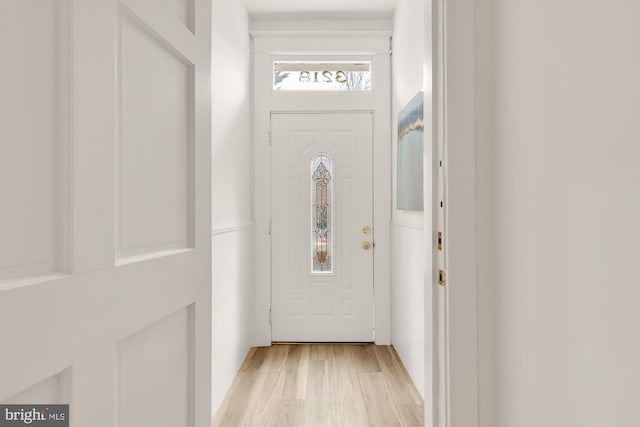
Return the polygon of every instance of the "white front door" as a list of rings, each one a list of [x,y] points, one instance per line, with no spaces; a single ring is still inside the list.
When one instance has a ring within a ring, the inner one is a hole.
[[[177,1],[117,0],[3,0],[0,4],[0,55],[4,58],[0,82],[0,348],[0,404],[70,404],[71,427],[189,427],[210,425],[211,354],[210,102],[211,0]]]
[[[277,114],[271,115],[272,151],[272,340],[276,342],[370,342],[374,340],[373,329],[373,202],[372,113],[325,113]]]

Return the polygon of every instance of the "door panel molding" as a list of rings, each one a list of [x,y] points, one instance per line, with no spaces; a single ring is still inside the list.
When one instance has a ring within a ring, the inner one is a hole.
[[[2,99],[0,106],[2,113],[0,160],[0,198],[3,207],[0,216],[0,288],[8,288],[40,280],[44,277],[69,272],[69,244],[70,227],[69,191],[71,179],[70,119],[71,109],[71,57],[72,53],[70,1],[66,0],[41,2],[37,4],[15,6],[14,15],[30,19],[28,25],[8,13],[0,23],[3,29],[0,51],[8,60],[3,70]],[[25,50],[18,40],[30,40],[29,48]]]
[[[118,21],[117,71],[117,154],[116,167],[118,175],[117,200],[117,263],[123,258],[143,257],[160,252],[174,251],[193,247],[194,200],[193,195],[194,164],[193,151],[195,87],[193,83],[194,65],[154,32],[127,13]],[[153,73],[157,69],[165,69],[164,73]],[[164,91],[157,91],[157,87],[162,87]],[[138,172],[145,168],[144,175]]]

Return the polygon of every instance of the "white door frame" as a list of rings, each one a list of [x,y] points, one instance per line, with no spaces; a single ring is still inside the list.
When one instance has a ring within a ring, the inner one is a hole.
[[[433,370],[425,369],[425,381],[432,381],[433,403],[432,409],[425,406],[425,424],[440,427],[477,427],[479,423],[479,395],[477,295],[476,262],[476,233],[475,108],[475,0],[455,0],[447,2],[440,0],[428,0],[425,4],[425,24],[432,30],[425,33],[425,82],[431,82],[433,91],[425,90],[425,114],[429,104],[433,109],[431,156],[432,175],[425,174],[425,188],[433,191],[433,218],[424,227],[433,231],[424,244],[434,254],[425,260],[425,265],[432,266],[431,271],[425,271],[425,288],[433,290],[433,322],[431,331],[425,328],[425,344],[430,338],[433,345],[431,352],[425,351],[425,367]],[[443,251],[437,249],[437,231],[444,232]],[[447,273],[444,287],[438,284],[439,269]]]
[[[254,158],[255,188],[254,201],[256,232],[255,237],[256,279],[255,346],[271,346],[270,312],[271,308],[271,276],[269,223],[271,210],[270,119],[271,112],[290,112],[365,111],[374,113],[373,149],[374,153],[374,205],[375,255],[378,260],[390,260],[391,164],[390,68],[390,31],[361,31],[337,32],[327,28],[322,31],[252,31],[254,87]],[[273,59],[293,57],[316,56],[324,59],[356,57],[369,57],[372,63],[373,90],[369,92],[342,93],[277,92],[272,90]],[[376,344],[390,344],[390,262],[376,262],[374,266],[374,327]]]

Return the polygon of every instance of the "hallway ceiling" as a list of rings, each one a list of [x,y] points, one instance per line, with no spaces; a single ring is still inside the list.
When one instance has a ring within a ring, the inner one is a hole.
[[[300,12],[355,12],[359,11],[368,12],[393,12],[399,0],[292,0],[245,0],[246,5],[249,13],[277,13]]]

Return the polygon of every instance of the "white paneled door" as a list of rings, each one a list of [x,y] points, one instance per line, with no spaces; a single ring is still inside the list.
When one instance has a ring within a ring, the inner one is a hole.
[[[0,403],[70,404],[70,420],[73,427],[193,427],[210,425],[211,282],[210,203],[210,114],[211,0],[2,0],[0,10],[0,196]]]
[[[273,341],[310,342],[373,342],[373,287],[374,237],[373,228],[372,113],[349,113],[275,114],[271,115],[272,149],[272,337]]]

